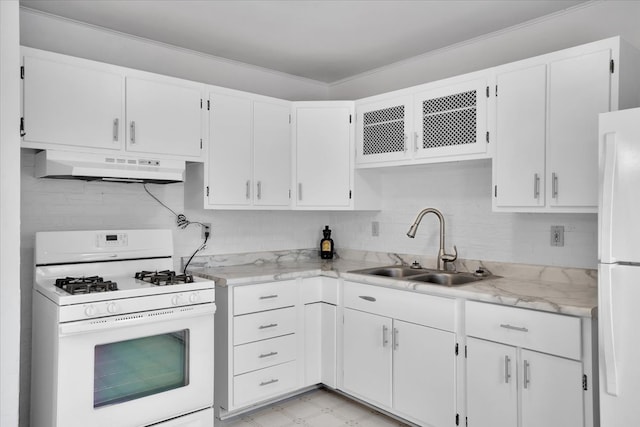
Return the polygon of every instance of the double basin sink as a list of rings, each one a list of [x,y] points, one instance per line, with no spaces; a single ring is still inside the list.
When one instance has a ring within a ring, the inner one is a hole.
[[[479,270],[475,273],[457,272],[453,272],[412,267],[408,266],[394,265],[393,266],[377,267],[360,270],[350,271],[350,273],[367,275],[371,276],[388,277],[401,280],[406,280],[414,282],[421,282],[449,286],[453,286],[466,284],[483,280],[498,278],[500,276],[494,276],[484,270]]]

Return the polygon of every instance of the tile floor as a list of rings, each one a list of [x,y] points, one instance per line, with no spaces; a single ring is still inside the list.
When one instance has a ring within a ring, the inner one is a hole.
[[[324,389],[319,389],[311,391],[254,411],[234,417],[224,421],[216,420],[215,427],[293,427],[297,426],[314,427],[338,427],[349,426],[372,427],[404,427],[408,425],[383,414],[334,392]]]

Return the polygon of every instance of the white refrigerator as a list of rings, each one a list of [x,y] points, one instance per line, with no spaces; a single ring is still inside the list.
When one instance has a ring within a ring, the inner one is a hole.
[[[599,168],[600,178],[599,182],[598,243],[599,274],[598,289],[598,341],[600,392],[600,413],[601,427],[620,427],[640,425],[640,108],[600,114],[599,125]]]

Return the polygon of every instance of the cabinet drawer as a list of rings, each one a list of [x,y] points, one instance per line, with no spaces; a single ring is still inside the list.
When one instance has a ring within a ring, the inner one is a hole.
[[[294,280],[285,281],[234,287],[234,315],[238,315],[296,305],[298,299],[296,281]]]
[[[296,361],[290,362],[248,373],[234,377],[234,406],[238,407],[257,402],[261,400],[291,391],[297,387],[297,372]]]
[[[466,301],[466,335],[557,355],[577,360],[581,359],[581,326],[580,319],[575,317],[491,304]]]
[[[344,291],[344,303],[345,307],[351,308],[401,320],[449,331],[454,331],[455,325],[455,300],[413,292],[351,282],[345,282]]]
[[[286,336],[269,339],[237,346],[234,349],[234,374],[237,375],[291,361],[296,359],[296,335],[292,334]]]
[[[234,317],[234,345],[242,344],[294,333],[296,330],[296,310],[294,306],[288,308],[280,309]]]

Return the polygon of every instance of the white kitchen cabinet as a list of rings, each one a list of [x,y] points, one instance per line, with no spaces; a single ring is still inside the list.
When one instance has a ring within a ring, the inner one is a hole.
[[[283,281],[219,288],[217,303],[215,341],[216,353],[215,376],[215,408],[219,417],[225,418],[300,389],[302,385],[302,373],[304,366],[301,351],[304,345],[299,288],[297,279]]]
[[[414,123],[416,135],[415,148],[417,158],[435,158],[440,157],[455,158],[455,156],[486,153],[489,140],[487,129],[487,97],[488,83],[486,78],[479,78],[471,80],[458,82],[454,81],[437,87],[429,87],[414,96]],[[456,80],[465,80],[465,78],[460,78]]]
[[[456,340],[454,330],[455,305],[454,300],[350,282],[345,282],[344,297],[343,348],[343,376],[342,387],[344,391],[418,424],[429,426],[454,426],[459,415],[456,411]]]
[[[357,150],[356,161],[358,168],[365,168],[404,165],[489,157],[488,148],[489,139],[488,126],[488,88],[490,73],[485,71],[434,82],[357,101],[356,106],[356,144]]]
[[[27,51],[23,55],[24,76],[23,99],[23,112],[25,132],[22,145],[35,144],[46,144],[61,148],[67,146],[85,147],[95,149],[121,150],[124,139],[124,78],[118,71],[90,61],[81,65],[68,61],[66,57],[49,55],[43,56]]]
[[[597,212],[597,181],[598,159],[597,136],[598,114],[625,106],[624,102],[618,103],[618,91],[622,90],[620,74],[632,71],[620,66],[620,39],[614,38],[521,61],[496,68],[496,148],[494,164],[493,210],[498,211],[531,212]],[[637,56],[637,52],[628,51],[629,55]]]
[[[157,79],[126,77],[127,152],[154,154],[165,154],[175,156],[198,157],[202,148],[202,109],[203,103],[200,85],[190,85],[180,84],[168,78]]]
[[[204,199],[204,207],[215,209],[287,209],[290,204],[290,163],[291,155],[290,132],[290,113],[289,102],[259,96],[237,91],[219,90],[209,94],[209,143],[206,170],[205,174],[195,178],[195,182],[188,184],[196,194],[196,207],[200,200]]]
[[[294,103],[295,137],[295,193],[296,207],[305,208],[330,208],[347,209],[351,208],[353,169],[352,165],[353,141],[353,102],[302,102]]]
[[[94,153],[119,153],[200,161],[202,146],[202,84],[92,61],[23,47],[23,147],[39,149],[55,148],[72,151],[82,151]]]
[[[405,95],[369,102],[358,103],[356,109],[356,143],[357,147],[356,156],[356,163],[361,164],[385,162],[411,159],[413,152],[413,132],[412,121],[413,101],[411,95]]]
[[[583,343],[582,323],[579,318],[497,305],[466,301],[466,341],[467,381],[467,417],[469,425],[484,425],[512,427],[557,426],[583,427],[590,424],[591,418],[588,414],[593,396],[588,387],[586,361],[589,357],[590,343]]]

